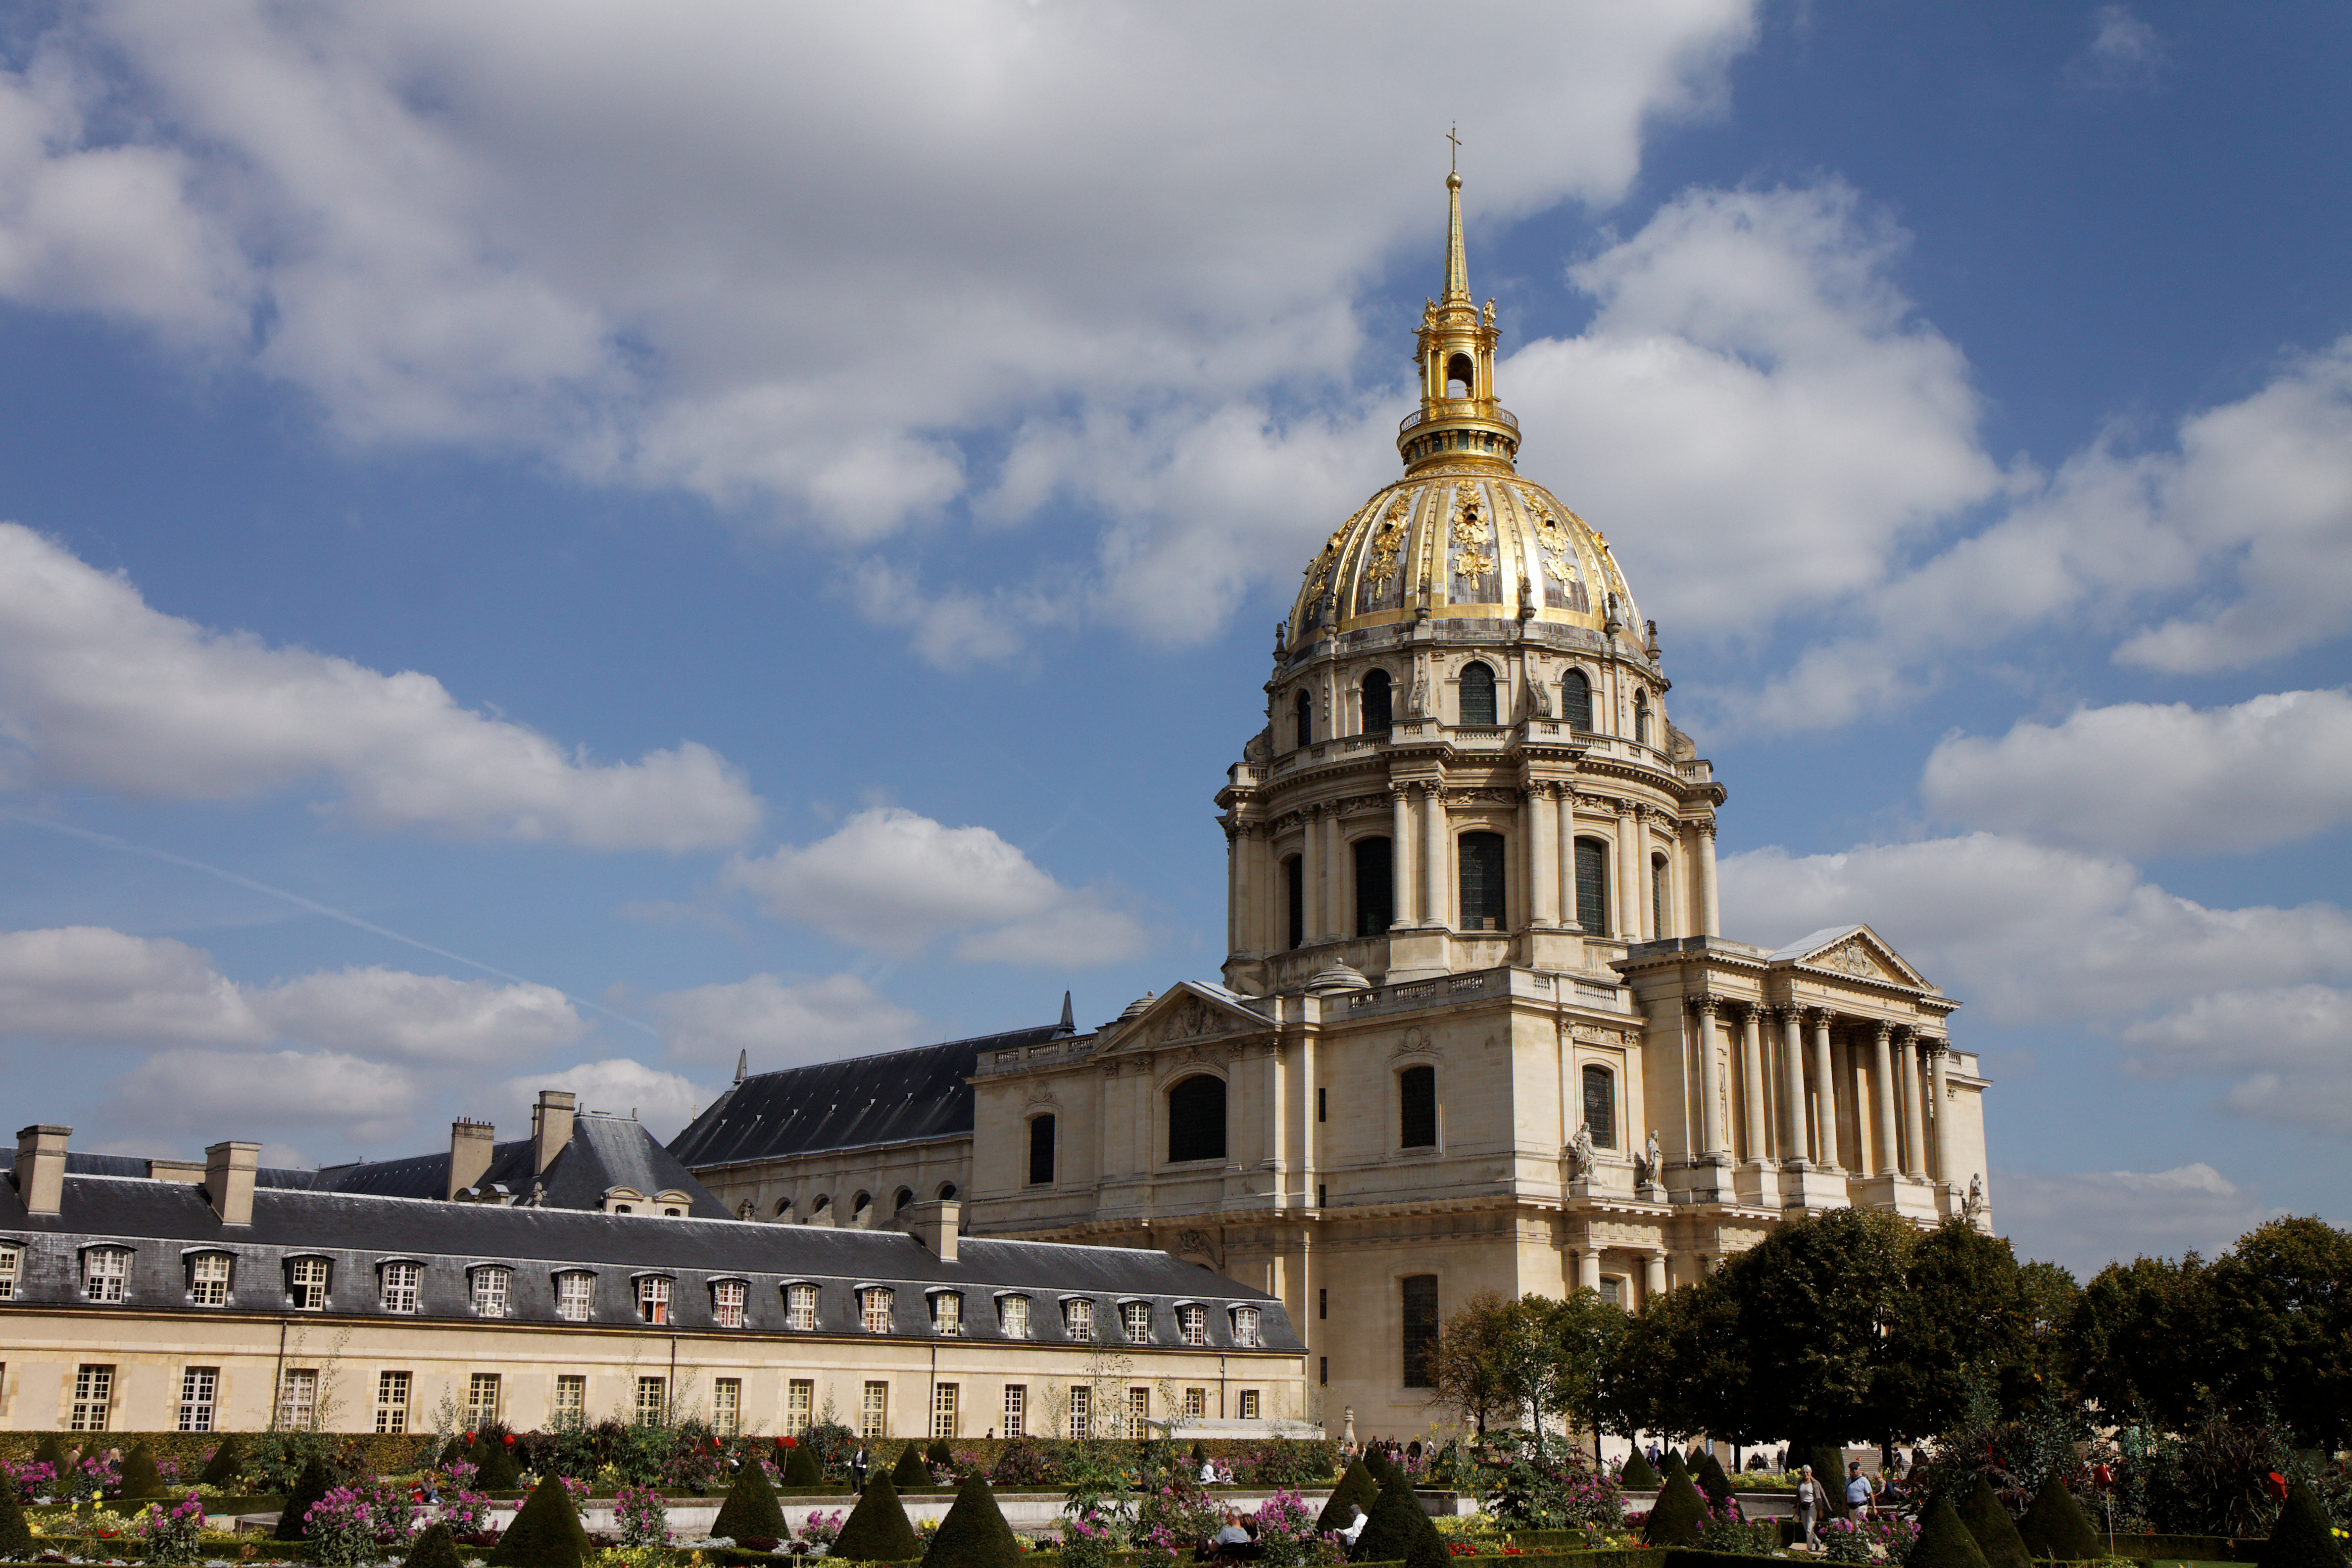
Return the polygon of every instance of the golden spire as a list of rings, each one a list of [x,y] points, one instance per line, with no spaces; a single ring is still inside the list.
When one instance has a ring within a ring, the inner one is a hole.
[[[1449,191],[1449,216],[1446,268],[1444,302],[1450,305],[1457,302],[1468,304],[1470,298],[1466,279],[1466,260],[1463,235],[1460,202],[1461,179],[1456,166],[1460,142],[1454,129],[1449,129],[1447,139],[1452,145],[1447,187]]]
[[[1474,305],[1467,285],[1458,166],[1459,136],[1450,128],[1447,139],[1455,150],[1446,179],[1448,207],[1446,273],[1443,300],[1428,302],[1416,339],[1416,358],[1421,370],[1422,393],[1420,412],[1405,418],[1397,443],[1409,472],[1433,463],[1465,464],[1472,468],[1512,468],[1518,442],[1517,422],[1496,399],[1493,383],[1494,354],[1498,339],[1491,300],[1484,314]]]

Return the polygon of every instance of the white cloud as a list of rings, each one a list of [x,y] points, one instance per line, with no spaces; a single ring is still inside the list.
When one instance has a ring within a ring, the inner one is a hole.
[[[2160,81],[2169,53],[2155,28],[2136,17],[2125,5],[2112,4],[2100,6],[2094,17],[2095,32],[2081,54],[2069,61],[2063,77],[2068,85],[2083,91],[2113,94],[2155,88]]]
[[[527,983],[501,985],[370,967],[307,975],[251,994],[257,1012],[282,1037],[334,1042],[347,1048],[415,1061],[478,1066],[482,1060],[537,1053],[571,1044],[586,1033],[586,1026],[568,1000],[553,988]]]
[[[737,983],[709,984],[656,996],[651,1005],[670,1056],[691,1061],[731,1066],[740,1052],[748,1052],[753,1072],[901,1048],[919,1043],[930,1035],[923,1016],[894,1004],[860,977],[845,973],[794,984],[763,973]]]
[[[189,1048],[159,1051],[121,1075],[109,1094],[110,1120],[122,1124],[198,1133],[205,1141],[257,1137],[263,1130],[297,1130],[309,1138],[328,1128],[362,1143],[404,1134],[423,1098],[418,1079],[407,1069],[335,1051],[234,1052]]]
[[[541,1089],[564,1089],[576,1094],[578,1108],[618,1115],[634,1114],[657,1140],[666,1142],[684,1128],[705,1098],[688,1078],[647,1066],[630,1058],[621,1058],[578,1064],[571,1068],[511,1079],[499,1086],[498,1096],[506,1104],[518,1109],[518,1121],[527,1127],[530,1110]]]
[[[1097,891],[1066,889],[990,829],[979,826],[949,827],[902,807],[872,807],[851,817],[834,834],[804,847],[785,847],[762,858],[736,858],[726,872],[730,882],[751,890],[774,917],[809,924],[835,938],[878,952],[910,957],[944,934],[961,932],[957,955],[971,960],[1085,966],[1131,958],[1145,950],[1148,936],[1139,921],[1108,904]]]
[[[2226,1076],[2236,1079],[2222,1101],[2230,1110],[2252,1118],[2299,1125],[2330,1134],[2352,1133],[2352,994],[2326,985],[2306,984],[2269,989],[2231,991],[2202,996],[2173,1013],[2133,1024],[2121,1032],[2128,1059],[2137,1070],[2160,1078]]]
[[[2060,1262],[2085,1280],[2111,1261],[2128,1261],[2138,1256],[2176,1256],[2193,1248],[2210,1258],[2270,1216],[2256,1194],[2238,1187],[2209,1164],[2195,1163],[2158,1173],[2095,1172],[2067,1173],[1995,1170],[1990,1190],[1997,1226],[2011,1239],[2021,1256]]]
[[[1999,740],[1952,735],[1936,746],[1924,769],[1920,794],[1928,806],[1944,819],[2093,850],[2141,855],[2250,849],[2305,837],[2352,816],[2352,696],[2340,689],[2267,694],[2225,709],[2130,703],[2080,710],[2054,727],[2022,721]]]
[[[737,843],[758,823],[761,808],[739,773],[709,749],[690,742],[628,763],[594,763],[527,728],[458,707],[434,678],[414,671],[387,676],[339,658],[209,630],[151,609],[127,580],[98,571],[21,525],[0,523],[0,778],[21,784],[83,784],[145,797],[218,800],[333,780],[352,817],[375,829],[418,826],[604,848],[696,849]]]

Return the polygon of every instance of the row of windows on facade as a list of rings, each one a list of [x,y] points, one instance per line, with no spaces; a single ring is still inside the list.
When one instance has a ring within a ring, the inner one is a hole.
[[[82,1295],[90,1302],[117,1303],[126,1300],[132,1253],[130,1248],[100,1246],[82,1252]],[[235,1257],[225,1253],[195,1253],[185,1258],[188,1300],[198,1307],[229,1305]],[[289,1305],[299,1310],[323,1310],[330,1302],[331,1260],[318,1257],[285,1259],[285,1291]],[[410,1316],[420,1311],[421,1264],[389,1260],[377,1266],[378,1310]],[[514,1271],[506,1266],[482,1265],[468,1269],[469,1301],[478,1317],[509,1317]],[[656,1326],[675,1322],[677,1280],[669,1276],[640,1275],[632,1280],[635,1318]],[[597,1277],[588,1270],[562,1270],[553,1275],[557,1315],[567,1321],[592,1321]],[[748,1284],[740,1279],[709,1280],[712,1322],[720,1329],[747,1327]],[[895,1289],[866,1286],[856,1291],[861,1331],[886,1335],[896,1329]],[[820,1289],[813,1283],[782,1286],[783,1328],[812,1332],[820,1327]],[[963,1332],[963,1292],[943,1289],[926,1291],[930,1331],[946,1338]],[[1117,1303],[1118,1334],[1128,1344],[1155,1343],[1152,1303],[1132,1299]],[[1031,1338],[1031,1297],[1003,1292],[994,1297],[999,1332],[1009,1339]],[[1096,1300],[1066,1297],[1059,1304],[1066,1338],[1088,1342],[1096,1340]],[[1175,1309],[1177,1343],[1194,1346],[1208,1344],[1208,1308],[1185,1302]],[[1230,1309],[1234,1343],[1246,1349],[1261,1344],[1261,1315],[1255,1307]],[[0,1247],[0,1300],[16,1297],[22,1249]]]
[[[1063,1405],[1063,1418],[1055,1425],[1075,1440],[1113,1436],[1142,1439],[1154,1415],[1150,1387],[1130,1386],[1108,1432],[1097,1419],[1091,1385],[1080,1383],[1049,1396]],[[87,1363],[78,1366],[68,1423],[72,1431],[110,1431],[119,1387],[116,1365]],[[176,1428],[186,1433],[215,1431],[222,1369],[216,1366],[188,1366],[182,1370]],[[281,1430],[313,1430],[321,1418],[320,1370],[290,1367],[280,1373],[275,1425]],[[376,1373],[373,1430],[395,1435],[410,1430],[415,1378],[411,1371],[386,1369]],[[929,1436],[949,1438],[964,1436],[962,1384],[940,1381],[930,1387]],[[467,1425],[478,1428],[503,1418],[501,1374],[471,1373],[464,1409]],[[666,1376],[636,1375],[630,1414],[641,1426],[661,1426],[669,1418],[672,1390]],[[554,1379],[551,1424],[559,1429],[575,1428],[587,1423],[587,1376],[560,1374]],[[743,1431],[743,1389],[740,1378],[717,1377],[710,1389],[710,1426],[724,1436]],[[783,1433],[798,1436],[809,1431],[817,1415],[814,1379],[789,1379],[786,1386]],[[889,1437],[890,1383],[867,1379],[861,1391],[860,1432],[866,1438]],[[1002,1384],[1003,1436],[1031,1436],[1032,1386],[1023,1383]],[[1212,1415],[1210,1389],[1194,1385],[1178,1392],[1182,1418],[1195,1422]],[[1235,1408],[1242,1420],[1258,1419],[1264,1407],[1261,1389],[1236,1390]]]
[[[870,1222],[874,1212],[874,1201],[871,1193],[861,1190],[855,1194],[851,1203],[851,1225],[865,1226]],[[774,1218],[788,1223],[796,1218],[796,1204],[793,1198],[787,1196],[777,1200],[773,1209]],[[819,1194],[810,1204],[805,1218],[810,1221],[832,1210],[830,1194]],[[902,1186],[897,1191],[892,1212],[894,1216],[917,1201],[913,1189]],[[950,1202],[958,1196],[958,1188],[954,1183],[944,1183],[936,1190],[936,1199]],[[752,1202],[747,1198],[738,1208],[738,1218],[752,1218],[754,1211]]]
[[[1501,834],[1474,831],[1456,835],[1460,931],[1473,932],[1507,931],[1507,841]],[[1356,936],[1373,937],[1386,933],[1394,922],[1393,844],[1387,836],[1370,836],[1350,841],[1356,902]],[[1578,922],[1586,936],[1611,936],[1610,845],[1600,839],[1579,837],[1573,841]],[[1307,945],[1305,863],[1301,855],[1284,858],[1288,948]],[[1651,865],[1652,930],[1666,931],[1669,870],[1665,856],[1655,855]]]
[[[1492,667],[1475,659],[1465,666],[1458,679],[1458,726],[1467,728],[1495,728],[1498,723],[1497,680]],[[1393,724],[1394,682],[1388,671],[1376,669],[1368,673],[1359,686],[1361,734],[1384,735]],[[1559,681],[1560,718],[1575,731],[1588,733],[1594,731],[1591,681],[1580,669],[1570,668]],[[1293,699],[1293,738],[1296,748],[1314,743],[1314,700],[1310,691],[1301,688]],[[1637,690],[1634,699],[1634,736],[1636,743],[1652,745],[1653,717],[1647,690]]]

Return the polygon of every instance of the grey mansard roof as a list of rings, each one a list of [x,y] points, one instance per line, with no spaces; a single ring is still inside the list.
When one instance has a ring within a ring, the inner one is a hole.
[[[1042,1044],[1072,1033],[1066,1023],[751,1076],[733,1086],[668,1144],[668,1152],[686,1166],[702,1168],[827,1151],[966,1134],[973,1129],[972,1078],[981,1052]]]
[[[13,1182],[0,1180],[0,1240],[25,1247],[17,1293],[0,1312],[80,1303],[80,1253],[94,1246],[126,1246],[133,1254],[126,1300],[89,1310],[285,1311],[288,1261],[323,1256],[331,1265],[326,1318],[380,1318],[376,1269],[389,1260],[423,1265],[418,1319],[473,1321],[468,1275],[481,1266],[509,1267],[512,1320],[555,1323],[555,1275],[583,1270],[596,1276],[593,1323],[634,1324],[634,1279],[654,1273],[676,1279],[674,1329],[719,1331],[709,1285],[723,1279],[747,1282],[747,1329],[782,1333],[785,1285],[819,1287],[818,1335],[858,1332],[857,1289],[877,1284],[895,1289],[893,1335],[930,1338],[926,1293],[946,1288],[965,1294],[963,1339],[1001,1339],[989,1298],[1008,1292],[1031,1296],[1034,1342],[1065,1343],[1058,1300],[1084,1295],[1100,1301],[1098,1332],[1112,1337],[1112,1304],[1142,1299],[1152,1303],[1155,1343],[1175,1345],[1179,1304],[1208,1306],[1210,1348],[1234,1349],[1232,1307],[1258,1310],[1265,1348],[1296,1352],[1302,1347],[1279,1300],[1160,1251],[963,1237],[957,1261],[945,1262],[906,1233],[448,1202],[298,1187],[257,1186],[250,1227],[225,1227],[196,1184],[128,1175],[77,1173],[68,1168],[58,1215],[28,1215]],[[189,1306],[186,1258],[207,1250],[232,1255],[231,1300],[225,1310]]]

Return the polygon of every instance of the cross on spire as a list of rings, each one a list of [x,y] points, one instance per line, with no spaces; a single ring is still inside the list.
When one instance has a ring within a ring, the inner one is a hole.
[[[1458,174],[1458,153],[1461,142],[1456,132],[1458,129],[1458,122],[1450,125],[1446,138],[1451,145],[1449,159],[1449,174]]]

